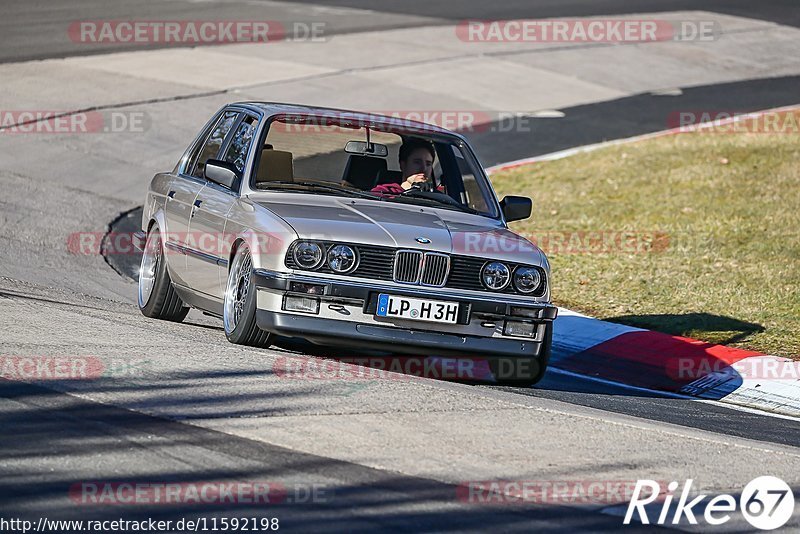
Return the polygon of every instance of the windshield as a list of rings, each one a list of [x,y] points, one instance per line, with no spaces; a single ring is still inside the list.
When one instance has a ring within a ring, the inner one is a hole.
[[[299,123],[297,116],[273,120],[262,148],[256,160],[251,185],[254,190],[275,190],[368,199],[378,201],[426,206],[499,217],[491,188],[468,147],[459,138],[418,130],[408,133],[393,126],[391,131],[381,131],[381,125],[366,127],[343,127],[337,124],[323,124],[308,117]]]

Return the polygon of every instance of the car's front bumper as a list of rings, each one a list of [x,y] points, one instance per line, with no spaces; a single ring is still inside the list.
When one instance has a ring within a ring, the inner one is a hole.
[[[257,269],[253,274],[257,292],[257,323],[260,328],[280,335],[303,338],[315,343],[392,352],[449,356],[505,356],[540,359],[545,363],[549,356],[552,323],[557,314],[557,308],[550,304],[492,294],[471,296],[446,290],[413,286],[400,287],[371,282],[318,277],[310,275]],[[458,324],[443,324],[375,317],[375,309],[379,293],[460,302]],[[318,298],[320,303],[316,314],[286,311],[284,304],[286,295]],[[507,320],[533,325],[534,336],[512,336],[504,334]],[[298,292],[295,284],[311,284],[324,286],[324,293],[312,295]],[[523,308],[525,316],[519,314]]]

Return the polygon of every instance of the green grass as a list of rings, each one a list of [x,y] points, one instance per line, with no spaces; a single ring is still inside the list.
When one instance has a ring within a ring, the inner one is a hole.
[[[552,300],[560,305],[604,319],[674,334],[800,359],[800,134],[684,133],[595,151],[551,162],[541,162],[496,174],[491,178],[499,195],[520,194],[534,198],[534,215],[528,220],[511,224],[515,231],[536,236],[552,262]],[[632,232],[641,251],[633,254],[628,248],[575,239],[588,236],[577,232]],[[557,244],[558,238],[572,238],[572,248]]]

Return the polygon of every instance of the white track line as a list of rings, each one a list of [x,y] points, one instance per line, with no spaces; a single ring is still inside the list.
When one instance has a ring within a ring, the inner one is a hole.
[[[555,367],[549,367],[547,371],[584,380],[638,392],[653,394],[658,397],[680,399],[709,404],[728,409],[759,415],[764,415],[782,419],[800,422],[800,417],[771,412],[736,404],[724,402],[717,400],[703,399],[682,394],[650,389],[617,382],[610,380],[581,374],[565,370]]]

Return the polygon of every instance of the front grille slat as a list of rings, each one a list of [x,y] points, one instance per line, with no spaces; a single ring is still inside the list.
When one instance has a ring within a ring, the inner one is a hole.
[[[400,250],[395,253],[395,262],[394,281],[401,283],[406,283],[417,284],[419,277],[420,261],[422,257],[422,253],[417,251]]]
[[[445,284],[449,270],[450,259],[448,255],[439,253],[425,253],[424,258],[424,266],[420,281],[421,285],[441,287]]]

